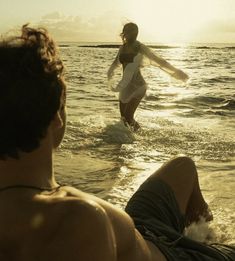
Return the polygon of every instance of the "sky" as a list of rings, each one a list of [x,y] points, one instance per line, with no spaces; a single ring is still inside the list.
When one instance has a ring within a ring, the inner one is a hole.
[[[131,21],[137,23],[139,27],[139,40],[148,43],[189,43],[193,42],[202,43],[235,43],[235,0],[39,0],[0,0],[0,33],[1,35],[26,23],[30,23],[33,26],[41,26],[46,27],[57,41],[101,42],[121,42],[119,35],[124,24]]]

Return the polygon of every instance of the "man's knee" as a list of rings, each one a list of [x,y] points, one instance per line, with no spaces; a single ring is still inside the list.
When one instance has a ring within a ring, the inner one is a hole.
[[[187,179],[191,180],[192,179],[194,180],[196,178],[197,174],[196,167],[194,161],[190,158],[186,156],[181,156],[176,158],[175,159],[175,168],[178,175],[187,180]]]
[[[191,177],[196,175],[196,167],[194,161],[190,158],[185,156],[181,156],[171,160],[164,165],[163,166],[162,173],[163,171],[164,175],[168,175],[179,176]]]
[[[176,164],[182,165],[188,167],[193,167],[193,168],[195,167],[195,163],[194,162],[190,157],[184,156],[180,156],[174,159],[176,162]]]

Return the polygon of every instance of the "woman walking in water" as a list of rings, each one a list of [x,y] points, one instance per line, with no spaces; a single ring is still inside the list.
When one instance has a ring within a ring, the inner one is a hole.
[[[147,86],[145,81],[140,71],[141,64],[144,56],[146,57],[157,66],[173,77],[180,80],[185,81],[188,79],[188,75],[173,66],[164,59],[158,56],[154,53],[146,46],[138,41],[137,40],[138,30],[138,26],[134,23],[128,23],[124,25],[123,30],[121,34],[123,44],[120,48],[116,57],[110,67],[107,74],[108,76],[108,81],[112,78],[114,71],[121,62],[123,69],[123,75],[121,80],[115,88],[113,88],[114,91],[119,92],[119,105],[121,117],[125,125],[128,125],[134,129],[134,131],[138,130],[141,126],[134,120],[134,114],[140,102],[145,95]]]

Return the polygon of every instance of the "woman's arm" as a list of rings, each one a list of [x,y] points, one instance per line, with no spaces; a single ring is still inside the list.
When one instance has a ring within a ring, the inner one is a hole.
[[[109,68],[107,74],[108,80],[110,80],[112,78],[114,71],[118,66],[120,64],[119,59],[119,54],[122,47],[121,46],[113,62]]]
[[[141,42],[141,52],[148,58],[152,61],[154,62],[154,64],[167,73],[173,77],[179,80],[186,81],[189,79],[188,75],[181,70],[180,70],[176,68],[164,59],[161,57],[157,55],[149,48],[143,44]]]

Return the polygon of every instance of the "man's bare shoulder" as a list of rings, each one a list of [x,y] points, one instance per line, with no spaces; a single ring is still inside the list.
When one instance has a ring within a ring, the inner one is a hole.
[[[60,216],[60,221],[58,225],[57,233],[54,234],[52,239],[46,248],[44,260],[51,260],[55,254],[60,256],[60,260],[95,260],[100,261],[116,260],[115,240],[111,224],[105,210],[98,204],[94,201],[88,198],[76,196],[71,194],[67,194],[66,197],[54,197],[49,199],[50,204],[54,207],[51,218],[52,220],[58,218],[58,213]]]
[[[166,261],[165,257],[162,254],[157,247],[150,242],[145,242],[141,235],[134,228],[133,222],[130,218],[125,212],[106,202],[89,194],[80,191],[75,188],[71,187],[65,187],[61,189],[64,191],[66,195],[72,198],[77,197],[79,201],[84,202],[79,204],[87,204],[96,207],[100,208],[108,215],[109,219],[108,223],[112,222],[112,232],[114,235],[115,239],[112,243],[117,245],[115,247],[117,251],[118,260],[153,260]],[[95,236],[97,240],[100,240],[99,234],[95,235],[92,233],[93,236]],[[94,212],[92,215],[96,215]]]
[[[115,260],[115,244],[111,225],[104,209],[91,199],[85,197],[73,196],[62,190],[52,194],[43,193],[32,195],[27,190],[21,194],[12,192],[10,198],[8,195],[4,196],[5,202],[1,197],[0,206],[1,212],[5,214],[0,216],[0,253],[4,250],[5,260],[9,260],[10,255],[15,260],[34,260],[35,255],[40,260],[48,261],[55,260],[65,261],[82,260]],[[12,246],[13,242],[17,242],[17,248],[19,251],[12,252]],[[97,259],[93,256],[97,254]]]

